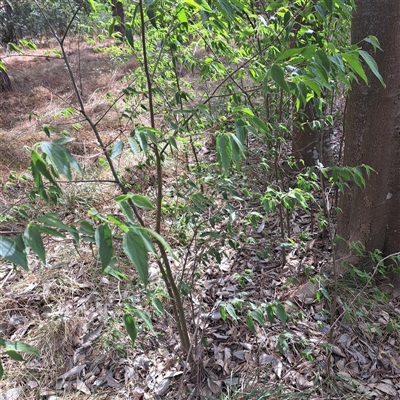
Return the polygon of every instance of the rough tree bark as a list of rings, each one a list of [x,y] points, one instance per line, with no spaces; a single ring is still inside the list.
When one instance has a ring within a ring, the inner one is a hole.
[[[118,32],[121,33],[122,37],[123,38],[125,34],[124,17],[124,11],[122,2],[118,0],[112,0],[112,16],[115,17],[119,17],[121,23],[119,24],[115,24],[114,28],[114,32]]]
[[[12,91],[12,87],[11,82],[8,75],[4,70],[0,69],[0,93],[5,92]]]
[[[379,248],[385,256],[400,251],[400,0],[356,0],[356,10],[353,17],[352,28],[352,43],[358,43],[368,35],[376,35],[384,51],[373,53],[371,46],[364,42],[363,47],[373,55],[386,84],[385,89],[372,73],[368,71],[369,85],[362,83],[355,85],[349,96],[346,118],[345,136],[344,165],[353,166],[366,164],[374,168],[377,174],[373,173],[364,190],[352,184],[350,189],[341,197],[340,204],[342,211],[338,219],[338,232],[347,242],[360,241],[369,252]],[[341,243],[338,248],[338,255],[345,261],[360,264],[361,260],[351,257],[346,245]],[[400,278],[396,277],[394,295],[400,294]]]
[[[319,130],[311,128],[311,122],[315,119],[314,112],[314,108],[311,101],[307,103],[302,112],[296,114],[295,123],[292,130],[292,154],[296,161],[304,160],[304,166],[311,166],[315,165],[317,160],[322,161],[320,153],[320,134]]]

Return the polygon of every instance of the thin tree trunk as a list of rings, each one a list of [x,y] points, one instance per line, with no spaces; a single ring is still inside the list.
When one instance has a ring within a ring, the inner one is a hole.
[[[122,2],[118,0],[112,0],[112,16],[115,17],[119,17],[120,21],[120,23],[119,24],[115,24],[114,28],[114,32],[118,32],[121,33],[123,39],[125,33],[124,18],[125,16]]]
[[[12,87],[10,79],[8,75],[4,70],[0,69],[0,92],[5,92],[12,91]]]
[[[361,189],[353,183],[341,198],[339,207],[343,210],[338,219],[338,233],[348,242],[360,241],[369,252],[379,248],[385,256],[400,250],[400,93],[400,0],[357,0],[352,25],[352,43],[358,43],[368,35],[376,35],[384,51],[378,51],[374,54],[370,45],[364,42],[363,47],[373,55],[386,84],[385,89],[376,77],[368,71],[369,85],[362,83],[355,85],[349,96],[346,118],[344,165],[353,166],[366,164],[376,170],[367,181],[366,190]],[[351,257],[346,244],[341,244],[338,249],[338,255],[344,257],[343,261],[360,262],[357,258]]]

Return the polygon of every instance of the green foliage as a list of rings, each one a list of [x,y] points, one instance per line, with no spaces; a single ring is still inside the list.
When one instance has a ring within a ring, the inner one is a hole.
[[[47,20],[39,10],[34,1],[28,0],[22,0],[9,3],[11,5],[0,8],[0,43],[5,44],[10,44],[12,50],[17,51],[14,46],[19,40],[28,38],[33,39],[39,39],[46,38],[52,35],[48,22],[49,20],[56,32],[62,35],[68,26],[72,15],[76,11],[79,6],[80,1],[76,0],[71,1],[65,0],[56,0],[58,1],[45,0],[39,1],[45,13]],[[88,24],[89,20],[87,14],[88,9],[82,6],[80,11],[72,26],[72,32],[77,32],[80,24]]]
[[[201,266],[216,260],[220,264],[228,247],[237,249],[245,235],[238,230],[237,209],[241,208],[249,225],[264,222],[275,212],[279,215],[280,250],[284,264],[286,250],[296,245],[297,238],[290,230],[290,218],[298,212],[307,213],[317,212],[320,227],[327,223],[323,208],[314,195],[321,187],[321,175],[334,187],[342,190],[352,182],[363,188],[372,169],[366,166],[352,167],[324,167],[320,165],[297,174],[296,179],[287,179],[281,166],[282,153],[289,140],[294,109],[299,113],[308,103],[313,104],[316,119],[307,122],[314,128],[322,129],[333,124],[334,116],[326,115],[326,104],[332,94],[350,89],[352,84],[360,78],[367,83],[366,66],[383,82],[373,57],[355,45],[349,45],[347,34],[353,4],[352,0],[290,1],[269,2],[265,13],[253,7],[253,3],[243,0],[123,2],[125,9],[125,43],[108,49],[115,59],[131,58],[139,64],[129,75],[121,95],[123,110],[121,118],[130,135],[120,135],[108,144],[103,142],[96,123],[82,111],[104,153],[98,162],[102,169],[109,171],[121,191],[114,199],[120,212],[107,214],[91,209],[87,217],[68,223],[61,221],[60,215],[52,212],[43,215],[28,224],[23,236],[0,238],[0,256],[12,263],[28,270],[27,255],[29,247],[45,264],[46,256],[42,235],[72,236],[75,247],[88,243],[95,248],[103,272],[121,279],[129,279],[150,294],[149,261],[153,258],[159,265],[184,348],[188,353],[197,346],[191,346],[181,297],[190,293],[192,283],[183,272],[178,286],[169,258],[182,262],[174,253],[169,243],[185,244],[190,254],[193,242],[200,250],[192,257]],[[85,173],[66,146],[70,139],[64,134],[60,139],[40,143],[32,148],[30,169],[35,186],[31,193],[32,200],[42,199],[50,205],[58,205],[62,192],[59,181],[61,175],[71,182]],[[258,325],[279,321],[285,327],[289,318],[288,307],[277,300],[255,305],[240,297],[219,304],[221,319],[238,324],[244,321],[254,335]],[[43,1],[43,11],[58,33],[64,32],[76,7],[74,2]],[[124,306],[124,323],[132,344],[137,340],[139,319],[150,332],[154,329],[148,314],[138,308]],[[152,190],[145,192],[128,180],[117,162],[129,158],[134,166],[127,168],[144,174]],[[41,13],[29,2],[20,2],[12,11],[12,17],[25,13],[37,27],[46,26]],[[164,170],[174,158],[185,159],[179,167],[175,182],[166,187]],[[94,20],[110,10],[103,2],[92,0],[85,3]],[[124,275],[115,265],[127,259],[134,265],[138,278]],[[290,333],[284,331],[277,337],[277,348],[283,355],[289,346]],[[255,167],[263,171],[259,179],[244,162],[247,156],[261,161]],[[107,23],[98,23],[108,35],[113,35],[116,19],[110,16]],[[25,23],[26,29],[15,35],[37,37],[43,34]],[[156,296],[150,301],[159,316],[166,314],[163,305]],[[246,271],[236,278],[241,288],[251,281],[251,274]],[[42,129],[48,137],[56,135],[55,129],[47,123]],[[59,113],[63,117],[74,117],[75,111],[70,107]],[[76,28],[85,19],[83,10],[71,25]],[[379,44],[374,36],[364,39],[378,50]],[[199,154],[204,146],[210,153],[210,159],[201,158]],[[114,106],[118,97],[112,94],[107,97]],[[316,296],[330,297],[322,287]],[[161,234],[168,231],[168,242]],[[19,51],[18,45],[11,45],[11,49]],[[6,11],[1,11],[0,17],[6,18]],[[76,96],[81,101],[81,94],[77,89]],[[308,240],[304,233],[299,240]]]
[[[29,345],[22,342],[14,341],[7,341],[0,337],[0,347],[5,349],[8,356],[14,360],[19,361],[24,361],[23,357],[20,354],[20,352],[24,352],[40,357],[40,355],[37,349]],[[1,361],[0,362],[0,379],[3,377],[4,371]]]

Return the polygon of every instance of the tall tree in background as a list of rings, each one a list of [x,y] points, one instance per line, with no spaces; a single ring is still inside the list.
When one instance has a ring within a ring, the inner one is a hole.
[[[383,51],[373,52],[372,48],[366,43],[365,48],[375,59],[386,85],[386,89],[371,72],[367,70],[368,86],[362,83],[355,85],[349,96],[346,117],[344,166],[354,166],[365,164],[370,166],[378,173],[373,173],[366,183],[364,190],[354,185],[342,196],[340,204],[342,212],[339,216],[338,232],[347,243],[357,241],[362,243],[368,251],[381,250],[384,256],[400,251],[400,74],[400,2],[396,0],[357,0],[352,25],[352,43],[358,43],[368,35],[375,35],[380,42]],[[350,256],[342,243],[339,247],[339,256]],[[394,295],[400,294],[400,279],[396,279]],[[361,263],[358,259],[347,257],[343,261]]]
[[[125,34],[125,30],[124,21],[125,18],[123,6],[122,2],[119,0],[112,0],[112,17],[116,17],[120,20],[114,26],[114,32],[119,32],[122,36],[122,38]]]

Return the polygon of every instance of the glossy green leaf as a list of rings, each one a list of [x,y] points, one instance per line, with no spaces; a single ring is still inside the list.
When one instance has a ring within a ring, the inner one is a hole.
[[[38,256],[43,263],[46,264],[46,256],[42,238],[39,230],[36,225],[30,223],[25,230],[24,235],[26,243],[31,247],[31,248]]]
[[[135,342],[137,337],[137,328],[134,319],[132,315],[128,313],[126,313],[123,318],[126,329],[129,335],[132,342],[132,344],[133,346]]]
[[[96,228],[95,235],[95,240],[98,247],[99,256],[101,261],[102,269],[103,270],[109,265],[114,253],[113,241],[111,229],[107,223],[103,223]]]
[[[141,235],[136,232],[132,229],[128,229],[130,230],[124,235],[123,240],[123,247],[124,251],[137,270],[141,281],[146,287],[148,283],[148,252],[144,243]]]

